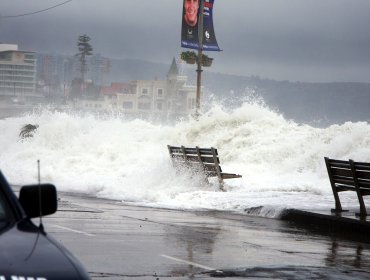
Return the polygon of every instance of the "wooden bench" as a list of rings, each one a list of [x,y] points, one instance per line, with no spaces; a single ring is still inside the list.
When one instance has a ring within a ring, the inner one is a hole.
[[[222,172],[222,168],[221,167],[217,149],[213,148],[201,148],[197,147],[193,148],[184,147],[184,146],[179,147],[173,146],[168,145],[169,153],[174,167],[177,168],[181,167],[189,168],[193,170],[200,170],[205,175],[208,181],[208,177],[217,177],[221,190],[223,187],[223,179],[241,178],[242,176],[238,174],[226,173]]]
[[[345,191],[352,191],[356,192],[357,196],[360,206],[360,216],[367,216],[367,211],[364,203],[363,196],[370,195],[370,163],[356,162],[350,159],[348,161],[332,159],[325,157],[325,161],[335,201],[335,209],[332,211],[339,212],[344,211],[342,208],[338,193]]]

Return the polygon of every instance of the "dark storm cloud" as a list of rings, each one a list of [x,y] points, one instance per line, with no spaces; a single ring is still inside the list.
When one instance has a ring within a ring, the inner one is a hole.
[[[220,53],[209,53],[216,58],[212,71],[251,75],[279,79],[324,81],[367,81],[370,68],[370,35],[368,31],[370,24],[370,1],[363,0],[216,0],[214,10],[214,23],[219,44],[224,51]],[[172,57],[181,52],[180,39],[182,0],[73,0],[73,1],[50,11],[27,17],[1,19],[0,24],[1,42],[18,43],[22,49],[29,49],[40,52],[54,52],[72,54],[76,51],[76,40],[79,35],[86,33],[91,37],[95,51],[105,56],[120,58],[134,57],[169,63]],[[50,0],[3,0],[1,15],[3,16],[39,10],[64,1]]]
[[[221,18],[218,27],[218,39],[230,53],[229,58],[234,61],[239,72],[243,66],[236,52],[245,58],[246,65],[250,64],[248,72],[254,69],[262,76],[273,76],[290,79],[335,80],[350,79],[357,80],[368,80],[363,68],[369,68],[370,57],[369,55],[370,37],[367,31],[370,24],[370,19],[367,15],[370,5],[370,1],[272,1],[245,1],[252,5],[243,5],[245,9],[228,10],[227,16]],[[227,21],[239,20],[239,28],[235,28],[233,33],[228,32]],[[357,66],[358,71],[349,74],[348,69],[355,70]],[[303,75],[299,72],[311,72]]]

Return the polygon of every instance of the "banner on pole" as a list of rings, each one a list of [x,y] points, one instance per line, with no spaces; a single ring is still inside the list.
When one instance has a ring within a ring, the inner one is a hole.
[[[205,51],[220,51],[215,35],[213,24],[213,10],[214,0],[204,0],[203,11],[200,10],[202,0],[184,0],[183,3],[182,26],[181,41],[181,46],[185,48],[198,49],[199,47],[199,35],[198,30],[199,26],[199,16],[201,11],[203,15],[202,41],[203,41],[202,48]]]

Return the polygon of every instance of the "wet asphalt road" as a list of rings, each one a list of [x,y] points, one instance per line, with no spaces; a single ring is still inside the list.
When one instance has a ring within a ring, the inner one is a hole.
[[[220,279],[370,279],[370,244],[359,241],[352,241],[320,234],[310,233],[305,230],[291,226],[288,222],[272,219],[227,214],[222,212],[206,211],[190,212],[127,206],[120,202],[60,193],[59,210],[56,214],[44,218],[44,225],[48,233],[58,240],[77,256],[87,269],[93,279]]]

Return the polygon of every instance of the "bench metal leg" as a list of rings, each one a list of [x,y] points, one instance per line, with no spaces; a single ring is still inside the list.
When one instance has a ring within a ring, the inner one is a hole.
[[[367,216],[367,213],[363,198],[360,187],[359,182],[357,176],[355,165],[354,161],[350,159],[351,160],[349,160],[352,172],[356,190],[356,192],[360,206],[360,211],[359,216]]]
[[[343,210],[339,197],[338,193],[335,188],[335,187],[332,186],[332,189],[335,201],[335,209],[331,209],[332,212],[334,212],[338,213],[347,211],[349,210]]]
[[[224,192],[225,192],[224,185],[224,183],[222,177],[220,178],[218,178],[219,185],[219,189]]]
[[[329,162],[329,158],[325,157],[325,161],[327,169],[328,175],[330,182],[331,186],[335,201],[335,209],[332,209],[332,212],[337,212],[335,213],[343,212],[343,211],[339,197],[335,184],[332,178],[333,178],[333,173],[332,175],[331,168]]]
[[[335,201],[335,208],[330,210],[332,211],[330,212],[335,213],[347,212],[350,210],[344,210],[342,207],[339,197],[338,192],[334,189],[333,188],[333,193]]]
[[[358,216],[366,217],[367,216],[367,212],[364,202],[363,198],[361,194],[358,194],[358,198],[360,206],[360,213],[356,213],[357,217]]]
[[[334,195],[335,201],[335,210],[338,212],[342,212],[344,211],[341,205],[341,204],[338,193],[335,191]]]

